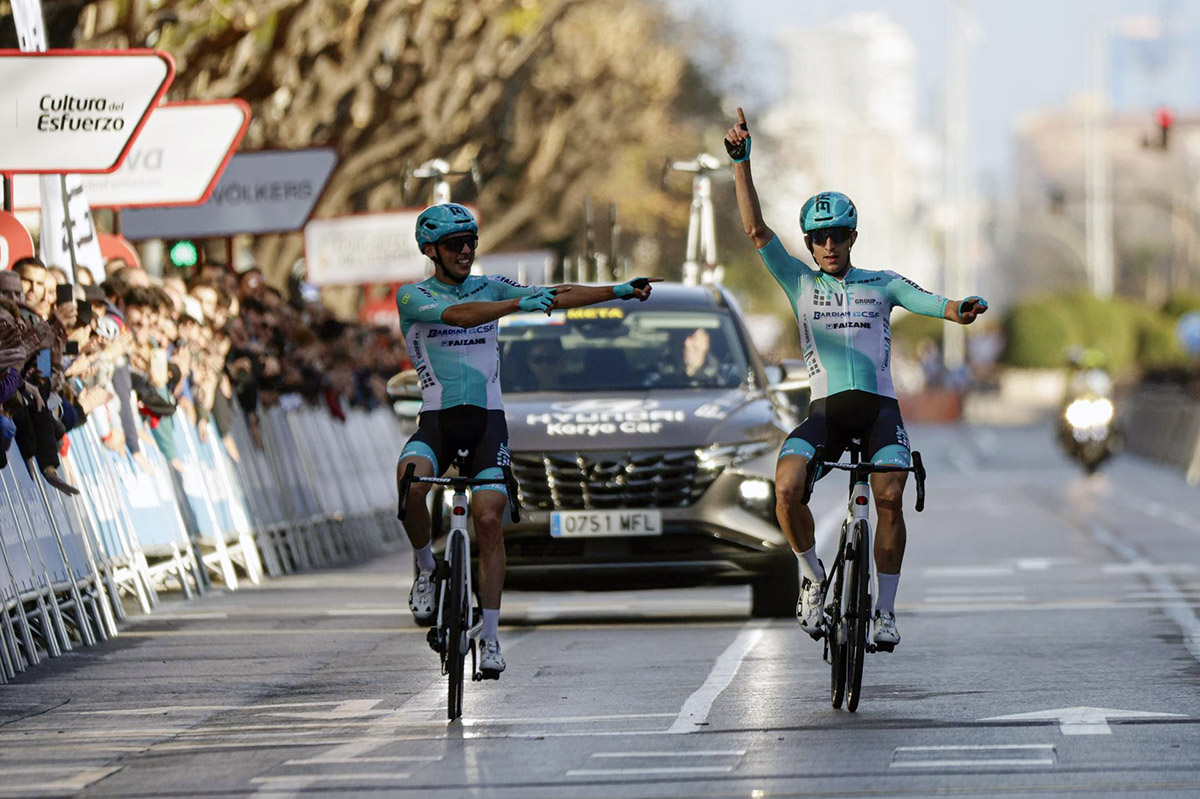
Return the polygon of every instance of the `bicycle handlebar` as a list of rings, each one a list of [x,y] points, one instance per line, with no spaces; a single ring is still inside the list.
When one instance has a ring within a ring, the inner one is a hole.
[[[503,477],[497,478],[435,477],[415,476],[415,464],[409,463],[402,478],[399,490],[399,510],[398,517],[402,523],[406,515],[408,493],[413,483],[421,483],[450,486],[457,491],[473,486],[494,485],[504,485],[508,493],[510,516],[513,523],[518,523],[521,517],[517,481],[510,467],[502,467]]]
[[[856,471],[862,474],[893,472],[911,472],[915,474],[917,497],[915,507],[916,512],[923,512],[925,501],[925,480],[926,474],[920,453],[916,451],[912,452],[913,465],[909,468],[892,464],[852,463],[829,462],[824,460],[824,446],[817,446],[810,461],[803,495],[801,500],[802,504],[809,504],[813,490],[822,468]]]

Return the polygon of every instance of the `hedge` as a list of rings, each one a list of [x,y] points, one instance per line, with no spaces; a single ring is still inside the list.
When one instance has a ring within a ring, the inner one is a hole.
[[[1033,297],[1017,305],[1005,319],[1006,348],[1000,362],[1013,367],[1039,368],[1064,366],[1071,350],[1077,348],[1098,349],[1106,355],[1111,369],[1119,371],[1166,368],[1185,365],[1187,360],[1176,339],[1174,331],[1176,315],[1169,310],[1160,310],[1123,298],[1102,300],[1087,294],[1059,294]]]

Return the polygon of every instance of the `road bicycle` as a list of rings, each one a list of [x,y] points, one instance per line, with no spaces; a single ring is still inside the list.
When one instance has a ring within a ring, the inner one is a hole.
[[[873,558],[869,512],[871,497],[869,474],[885,472],[913,472],[916,478],[916,511],[923,511],[925,495],[925,472],[919,452],[912,452],[912,467],[864,462],[861,441],[854,439],[849,449],[850,463],[824,461],[824,447],[817,447],[809,468],[803,499],[807,505],[817,478],[832,468],[850,472],[848,509],[841,531],[837,554],[821,588],[826,599],[824,660],[831,665],[831,704],[836,709],[840,709],[845,699],[847,711],[856,712],[861,695],[863,664],[867,652],[892,651],[892,644],[873,644],[870,639],[870,626],[873,610],[872,574]]]
[[[448,676],[448,720],[453,721],[461,716],[466,654],[471,655],[473,681],[499,678],[499,672],[478,668],[477,643],[482,625],[481,614],[476,606],[471,563],[471,550],[467,527],[469,503],[467,489],[487,485],[504,485],[508,492],[510,515],[514,524],[520,520],[518,486],[511,469],[505,467],[503,477],[491,479],[479,479],[460,476],[450,477],[423,477],[414,475],[415,465],[410,463],[405,470],[400,487],[400,516],[405,516],[409,489],[412,483],[424,483],[450,487],[454,493],[444,557],[439,561],[435,572],[438,599],[435,625],[427,632],[427,640],[431,648],[440,655],[442,673]],[[460,451],[454,463],[461,476],[463,470],[465,453]]]

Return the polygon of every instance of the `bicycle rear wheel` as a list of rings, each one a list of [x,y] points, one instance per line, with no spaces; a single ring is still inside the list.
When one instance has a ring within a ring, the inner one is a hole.
[[[462,708],[465,656],[464,640],[466,636],[467,604],[471,599],[467,596],[466,553],[461,536],[451,534],[448,549],[451,565],[449,584],[446,586],[447,596],[444,608],[444,617],[446,628],[446,656],[445,663],[448,676],[448,718],[451,722],[461,716]]]
[[[870,599],[869,594],[870,565],[869,536],[866,520],[859,520],[855,525],[851,538],[855,555],[854,561],[847,566],[847,602],[846,615],[847,637],[847,709],[851,712],[856,711],[861,694],[862,676],[869,632]]]

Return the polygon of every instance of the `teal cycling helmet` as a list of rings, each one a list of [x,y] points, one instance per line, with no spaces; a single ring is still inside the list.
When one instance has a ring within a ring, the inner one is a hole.
[[[418,217],[416,224],[416,240],[421,250],[427,244],[433,244],[449,236],[460,233],[478,234],[478,225],[472,213],[464,206],[453,202],[427,207]]]
[[[841,192],[821,192],[808,199],[802,208],[800,215],[800,223],[804,234],[815,230],[838,227],[857,229],[857,210],[852,200]]]

